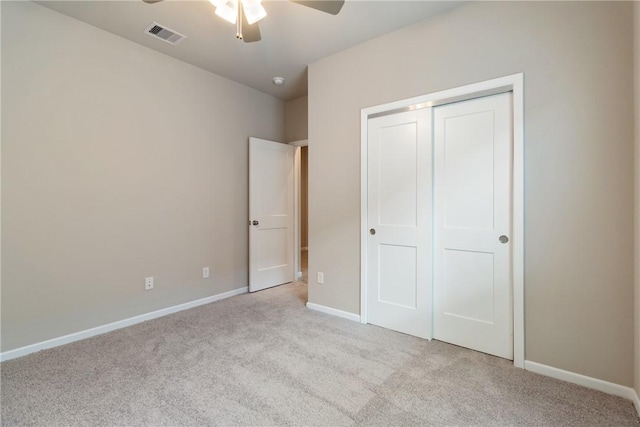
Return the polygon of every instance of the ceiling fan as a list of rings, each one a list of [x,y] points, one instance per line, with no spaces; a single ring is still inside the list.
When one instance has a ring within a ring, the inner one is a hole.
[[[241,40],[247,43],[255,42],[261,40],[260,30],[257,23],[267,15],[266,11],[261,4],[262,0],[209,0],[216,8],[216,14],[231,23],[237,25],[237,30],[236,37]],[[345,0],[289,0],[295,3],[334,15],[338,14],[344,4]],[[153,4],[164,0],[142,0],[146,3]]]

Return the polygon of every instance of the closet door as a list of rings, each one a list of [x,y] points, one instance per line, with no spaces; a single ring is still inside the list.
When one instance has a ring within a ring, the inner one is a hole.
[[[508,359],[513,359],[512,293],[510,248],[512,188],[512,149],[511,94],[502,94],[434,108],[434,338]]]
[[[432,241],[431,122],[431,109],[427,108],[370,119],[368,123],[368,190],[367,301],[368,322],[379,326],[424,338],[431,338],[432,327],[431,322],[432,307],[431,290]]]

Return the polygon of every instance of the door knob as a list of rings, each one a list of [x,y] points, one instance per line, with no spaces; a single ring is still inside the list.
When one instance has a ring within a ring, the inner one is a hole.
[[[373,228],[372,227],[369,231],[369,232],[371,235],[375,235],[376,234],[376,230]]]
[[[505,235],[501,235],[499,238],[500,243],[505,244],[509,242],[509,238]]]
[[[253,220],[252,223],[252,225],[257,226],[259,225],[259,221],[255,220]]]

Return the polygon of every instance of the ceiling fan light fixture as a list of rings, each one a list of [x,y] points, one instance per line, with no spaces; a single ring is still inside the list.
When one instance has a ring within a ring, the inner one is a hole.
[[[237,28],[236,37],[246,43],[252,43],[261,40],[260,29],[256,23],[267,16],[267,12],[261,4],[262,0],[209,0],[211,4],[215,7],[215,12],[218,16],[231,23],[236,25]],[[289,0],[295,3],[325,12],[336,16],[340,11],[346,0]],[[164,0],[142,0],[146,3],[156,3]],[[274,78],[274,84],[283,84],[284,80],[277,83]]]
[[[212,4],[220,3],[216,8],[215,14],[222,18],[231,23],[235,25],[237,18],[237,2],[233,1],[217,1],[214,3],[215,0],[211,0]]]
[[[266,10],[264,8],[261,4],[261,0],[242,0],[243,9],[248,23],[251,25],[259,21],[267,16]]]

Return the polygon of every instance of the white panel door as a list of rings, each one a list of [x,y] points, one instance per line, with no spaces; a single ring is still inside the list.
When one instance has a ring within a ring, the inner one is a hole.
[[[512,147],[511,94],[507,93],[438,107],[434,108],[434,332],[434,338],[508,359],[513,359],[512,295],[510,247],[511,219]]]
[[[249,146],[249,241],[249,290],[252,292],[293,281],[294,273],[294,161],[295,147],[284,144],[250,137]]]
[[[380,326],[424,338],[431,338],[431,265],[432,261],[431,244],[431,125],[431,108],[369,119],[368,124],[368,194],[367,299],[367,322]]]

